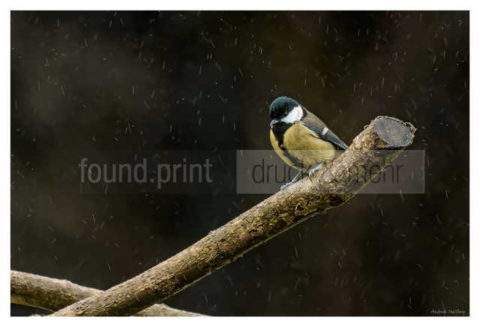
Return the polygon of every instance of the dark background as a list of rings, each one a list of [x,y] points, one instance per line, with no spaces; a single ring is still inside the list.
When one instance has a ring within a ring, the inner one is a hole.
[[[108,157],[108,153],[170,150],[232,151],[238,149],[269,149],[267,107],[272,99],[280,95],[291,95],[317,114],[348,144],[375,115],[389,115],[412,122],[418,129],[413,149],[426,149],[426,193],[414,195],[360,195],[344,206],[317,217],[276,238],[167,301],[172,306],[211,315],[430,315],[433,310],[459,310],[459,314],[469,314],[469,228],[468,177],[469,123],[469,12],[12,12],[12,75],[12,268],[64,279],[104,290],[164,260],[265,198],[268,195],[202,194],[164,194],[152,192],[124,194],[80,193],[78,158],[92,155]],[[12,315],[26,315],[41,311],[12,305]]]

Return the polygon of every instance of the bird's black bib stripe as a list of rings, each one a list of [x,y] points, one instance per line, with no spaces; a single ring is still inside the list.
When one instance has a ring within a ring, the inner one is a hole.
[[[293,165],[300,168],[304,168],[304,166],[302,162],[297,158],[290,154],[284,145],[284,135],[286,131],[292,125],[283,123],[278,123],[278,124],[273,125],[272,130],[278,143],[279,148],[280,148],[285,156],[291,161]]]

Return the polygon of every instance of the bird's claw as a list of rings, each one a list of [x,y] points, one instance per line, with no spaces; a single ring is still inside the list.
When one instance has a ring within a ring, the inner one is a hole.
[[[289,186],[296,183],[297,182],[304,177],[304,173],[303,172],[299,172],[291,181],[285,184],[281,185],[280,190],[283,190]]]
[[[286,183],[280,186],[280,190],[283,190],[289,186],[293,184],[293,182],[290,182]]]
[[[308,176],[311,177],[318,171],[324,167],[324,163],[320,164],[312,168],[308,171]]]

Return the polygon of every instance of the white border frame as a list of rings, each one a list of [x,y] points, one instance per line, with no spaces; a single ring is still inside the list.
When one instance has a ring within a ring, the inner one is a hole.
[[[0,316],[4,324],[13,323],[21,325],[33,324],[50,327],[67,323],[80,326],[86,322],[81,319],[57,318],[31,318],[10,317],[9,293],[10,249],[10,10],[470,10],[470,90],[476,90],[479,73],[478,55],[480,8],[476,0],[467,1],[461,0],[452,1],[434,0],[430,1],[406,0],[389,2],[368,0],[331,1],[283,0],[271,1],[245,0],[235,3],[209,0],[195,1],[171,1],[167,2],[139,0],[124,2],[117,0],[100,1],[96,0],[87,0],[71,2],[56,0],[4,0],[1,6],[1,24],[0,29],[2,52],[1,68],[2,84],[1,92],[2,110],[0,147],[1,151],[0,169],[1,191],[0,254]],[[446,326],[453,324],[479,325],[479,315],[480,311],[478,298],[480,285],[476,277],[480,276],[479,259],[480,238],[478,238],[480,210],[480,169],[470,169],[470,276],[475,277],[470,280],[470,318],[455,317],[391,318],[376,318],[372,317],[357,319],[347,317],[337,318],[330,317],[280,318],[217,318],[213,319],[197,318],[109,318],[108,322],[100,318],[89,318],[88,323],[103,324],[107,323],[128,324],[140,322],[152,326],[160,324],[182,326],[189,322],[201,326],[206,326],[232,324],[236,326],[253,323],[266,323],[282,325],[297,323],[312,326],[331,323],[340,325],[373,326],[383,326],[387,323],[392,326],[403,326],[407,324],[423,324],[433,323]],[[470,108],[476,108],[470,111],[470,167],[480,167],[480,159],[479,150],[472,145],[480,144],[480,128],[473,128],[480,124],[480,115],[478,106],[477,95],[470,91]]]

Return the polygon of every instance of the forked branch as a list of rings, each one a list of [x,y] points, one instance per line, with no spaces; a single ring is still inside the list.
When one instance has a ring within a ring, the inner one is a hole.
[[[18,271],[11,271],[11,303],[44,309],[50,311],[56,311],[85,298],[102,293],[100,290],[86,287],[78,285],[66,280],[61,280]],[[199,314],[176,309],[163,304],[155,304],[137,313],[136,316],[202,316]]]
[[[374,170],[378,172],[398,156],[401,151],[413,142],[415,129],[412,125],[390,117],[381,116],[372,121],[353,141],[350,147],[329,165],[315,174],[312,178],[306,178],[266,199],[179,253],[131,279],[100,293],[73,304],[53,314],[55,316],[105,316],[132,315],[154,304],[165,300],[222,267],[233,261],[262,243],[317,214],[338,206],[348,201],[375,176],[361,173],[360,166],[364,170]]]

